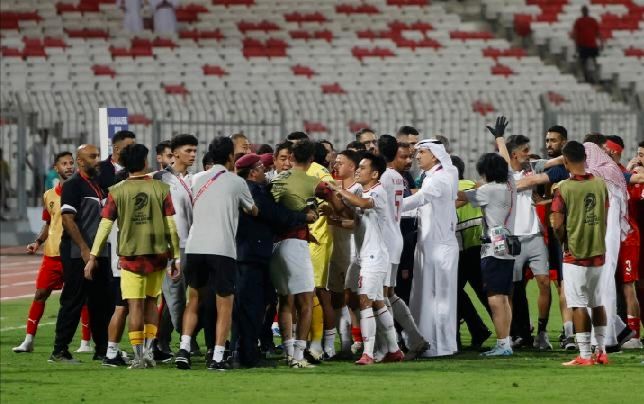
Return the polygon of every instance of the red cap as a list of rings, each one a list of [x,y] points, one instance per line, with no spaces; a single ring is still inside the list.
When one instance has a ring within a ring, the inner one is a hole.
[[[254,153],[249,153],[239,158],[235,163],[235,167],[238,169],[251,168],[256,164],[261,161],[260,156]]]
[[[265,153],[260,155],[260,159],[262,163],[267,169],[273,166],[274,165],[274,161],[273,156],[271,153]]]

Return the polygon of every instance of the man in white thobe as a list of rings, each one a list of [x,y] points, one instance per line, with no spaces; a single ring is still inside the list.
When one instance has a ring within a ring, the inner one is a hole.
[[[458,265],[459,249],[455,233],[457,220],[455,204],[458,188],[458,173],[443,145],[433,138],[419,142],[415,147],[417,160],[425,175],[421,189],[415,194],[403,200],[403,212],[418,208],[418,237],[409,307],[423,337],[431,344],[430,349],[424,352],[420,357],[429,357],[451,355],[457,352],[457,313]]]
[[[149,0],[150,6],[153,12],[154,30],[156,34],[173,35],[177,33],[177,23],[175,9],[179,4],[179,0]]]
[[[141,14],[142,0],[117,0],[117,7],[123,10],[124,14],[123,26],[125,30],[132,34],[140,33],[144,29],[142,16]]]

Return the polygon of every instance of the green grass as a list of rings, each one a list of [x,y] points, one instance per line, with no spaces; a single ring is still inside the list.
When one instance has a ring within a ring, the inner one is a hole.
[[[38,333],[35,352],[31,354],[15,354],[10,350],[24,337],[24,329],[6,330],[12,327],[23,326],[30,302],[29,299],[4,302],[0,305],[1,326],[0,343],[0,403],[64,402],[69,403],[133,402],[146,403],[173,402],[317,402],[321,403],[354,401],[381,402],[443,402],[448,401],[469,402],[598,402],[637,401],[644,396],[644,369],[641,352],[630,352],[611,355],[612,365],[605,367],[567,369],[560,366],[561,362],[572,358],[572,354],[559,351],[540,353],[532,351],[519,351],[512,358],[494,359],[481,359],[477,352],[466,351],[453,358],[420,361],[359,368],[348,362],[325,363],[315,369],[292,370],[281,364],[275,369],[240,370],[223,373],[206,371],[202,360],[193,362],[193,371],[179,371],[168,365],[161,365],[154,369],[140,371],[106,368],[91,360],[91,354],[76,355],[83,363],[75,366],[47,363],[53,340],[54,325],[42,325]],[[59,298],[55,295],[48,303],[41,324],[55,322]],[[557,306],[554,302],[549,329],[551,340],[556,341],[561,325]],[[530,302],[536,302],[534,283],[529,286]],[[469,343],[467,330],[463,327],[464,344]],[[79,344],[76,339],[71,347],[75,349]]]

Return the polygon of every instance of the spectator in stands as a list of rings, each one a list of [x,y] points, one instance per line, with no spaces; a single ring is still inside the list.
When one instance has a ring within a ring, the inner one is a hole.
[[[240,132],[232,135],[231,138],[234,144],[234,154],[236,158],[240,154],[242,155],[251,153],[251,148],[250,143],[246,135]]]
[[[171,144],[169,140],[165,140],[161,142],[156,146],[156,159],[158,166],[158,170],[164,170],[173,163],[174,157],[171,148]]]
[[[377,152],[377,137],[375,133],[372,129],[368,128],[363,128],[358,131],[355,135],[356,141],[362,143],[369,152]]]
[[[132,34],[137,34],[144,30],[143,23],[143,19],[141,13],[142,4],[142,0],[117,0],[117,6],[124,12],[124,16],[123,25],[125,30]]]
[[[0,206],[2,209],[9,210],[7,199],[10,189],[10,168],[8,163],[4,160],[3,151],[0,147]]]
[[[589,15],[589,11],[587,6],[583,6],[581,10],[582,16],[575,21],[571,35],[572,38],[575,42],[577,49],[579,63],[583,73],[585,81],[589,83],[595,83],[596,81],[594,74],[597,68],[596,59],[599,53],[599,45],[602,40],[600,34],[600,27],[598,21]],[[592,70],[587,62],[592,62],[593,65]]]
[[[175,10],[179,3],[179,0],[149,0],[149,3],[153,11],[154,19],[154,30],[156,34],[174,35],[177,31],[177,23]]]

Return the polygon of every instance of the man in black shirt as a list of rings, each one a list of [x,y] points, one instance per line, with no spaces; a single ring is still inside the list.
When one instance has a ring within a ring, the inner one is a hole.
[[[119,163],[120,153],[126,146],[131,144],[136,143],[136,135],[130,131],[124,130],[116,133],[112,139],[112,153],[107,159],[100,162],[98,166],[98,170],[97,181],[102,188],[105,194],[107,194],[107,188],[128,177],[126,175],[117,180],[116,174],[124,168]]]
[[[109,287],[111,276],[110,265],[105,248],[98,256],[98,267],[91,280],[84,279],[84,267],[90,256],[90,249],[95,237],[101,217],[101,212],[106,195],[96,180],[99,152],[95,145],[81,145],[78,149],[76,159],[79,170],[64,183],[62,188],[61,203],[62,223],[64,228],[60,248],[65,286],[61,294],[59,311],[56,326],[56,333],[53,352],[49,359],[50,362],[63,362],[72,363],[77,362],[68,351],[68,346],[72,339],[78,324],[82,307],[87,302],[91,320],[91,330],[95,345],[94,359],[99,360],[104,357],[107,347],[107,328],[111,314],[110,310],[111,306]]]

